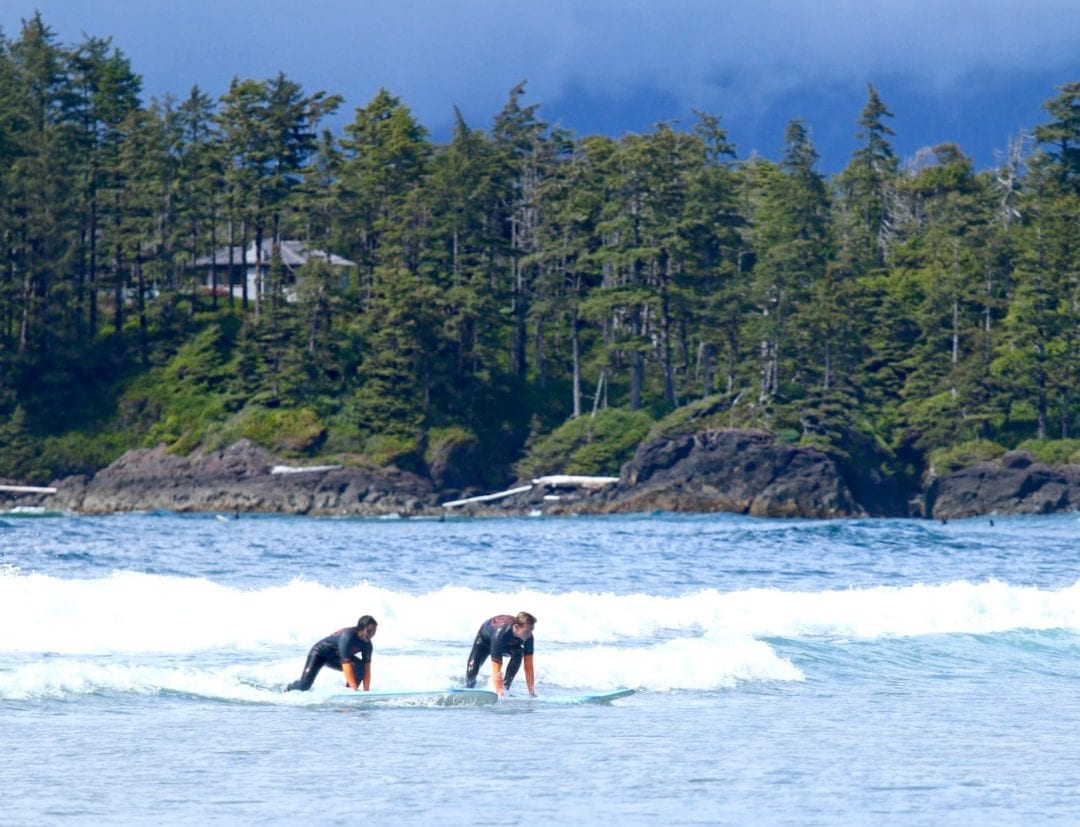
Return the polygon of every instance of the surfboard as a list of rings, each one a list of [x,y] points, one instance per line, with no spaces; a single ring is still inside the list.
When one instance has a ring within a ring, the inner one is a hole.
[[[527,697],[516,697],[511,700],[522,700],[536,703],[553,704],[578,704],[607,703],[620,698],[624,698],[635,694],[635,689],[623,689],[608,692],[575,694],[542,694],[535,698]]]
[[[333,693],[326,698],[327,703],[364,704],[373,704],[384,703],[389,705],[410,706],[479,706],[493,704],[498,699],[498,695],[492,691],[476,689],[436,689],[434,690],[387,691],[341,691]]]

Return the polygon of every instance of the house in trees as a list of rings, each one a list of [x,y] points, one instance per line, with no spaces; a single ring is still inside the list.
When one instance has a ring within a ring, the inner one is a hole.
[[[219,248],[214,254],[197,258],[193,264],[200,289],[210,292],[214,289],[216,269],[216,282],[218,294],[227,295],[231,292],[237,298],[242,297],[246,280],[248,297],[255,298],[257,289],[264,296],[273,288],[271,279],[275,246],[270,238],[262,242],[261,255],[257,256],[254,241],[247,248],[246,253],[241,246]],[[295,301],[298,287],[308,264],[325,262],[345,288],[348,268],[355,266],[354,262],[324,250],[313,249],[301,240],[283,240],[279,243],[281,288],[287,301]]]

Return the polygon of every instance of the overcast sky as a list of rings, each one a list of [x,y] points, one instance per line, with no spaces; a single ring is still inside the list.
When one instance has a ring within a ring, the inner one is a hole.
[[[0,27],[8,39],[17,39],[22,21],[38,10],[61,44],[74,45],[87,36],[110,37],[144,79],[144,97],[185,96],[195,83],[215,97],[225,92],[232,77],[267,79],[283,71],[309,93],[320,89],[343,95],[347,104],[333,125],[341,126],[383,86],[403,100],[437,140],[447,136],[456,104],[472,127],[488,128],[514,85],[527,80],[525,103],[539,103],[541,118],[579,134],[641,132],[660,120],[692,125],[696,109],[720,116],[742,159],[753,153],[778,158],[785,124],[794,117],[807,121],[827,174],[843,168],[856,144],[856,123],[871,81],[893,114],[894,145],[901,157],[946,140],[958,143],[980,168],[990,166],[1012,135],[1047,120],[1041,106],[1064,83],[1080,80],[1080,0],[582,0],[102,0],[0,0]]]

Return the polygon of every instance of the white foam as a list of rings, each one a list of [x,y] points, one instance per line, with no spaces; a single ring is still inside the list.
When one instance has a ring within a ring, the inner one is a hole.
[[[364,582],[336,588],[300,579],[281,586],[243,591],[202,579],[119,572],[107,578],[68,580],[7,569],[0,572],[0,696],[10,698],[38,695],[178,691],[255,702],[286,702],[278,689],[298,676],[308,649],[317,640],[368,612],[379,619],[373,685],[383,690],[442,687],[460,681],[471,642],[480,622],[492,614],[525,610],[537,615],[537,668],[540,685],[605,689],[628,687],[654,691],[723,689],[744,682],[798,681],[804,674],[772,646],[769,639],[878,639],[940,634],[989,634],[1014,630],[1080,629],[1080,582],[1057,591],[990,581],[807,592],[756,589],[732,592],[705,590],[675,596],[522,590],[501,592],[449,587],[421,595],[390,591]],[[338,688],[341,674],[325,670],[316,687]]]

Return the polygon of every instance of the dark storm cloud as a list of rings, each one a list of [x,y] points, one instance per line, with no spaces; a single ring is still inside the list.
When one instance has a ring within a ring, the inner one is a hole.
[[[778,140],[776,120],[807,116],[826,137],[839,117],[846,135],[864,98],[867,81],[886,85],[886,100],[907,103],[925,119],[963,122],[980,113],[1001,120],[993,129],[1013,129],[1017,118],[1031,116],[1057,83],[1077,79],[1080,48],[1080,3],[1073,0],[759,0],[755,2],[628,0],[400,0],[373,2],[358,0],[175,0],[171,3],[130,0],[5,0],[0,6],[0,24],[9,38],[18,35],[19,19],[39,10],[64,44],[78,42],[84,34],[111,36],[144,76],[147,95],[184,95],[194,82],[212,94],[224,93],[232,76],[265,78],[282,70],[308,88],[343,93],[348,111],[367,102],[381,86],[402,98],[434,133],[447,128],[456,104],[473,124],[484,126],[505,101],[508,89],[527,78],[527,101],[542,103],[542,116],[582,132],[640,130],[658,120],[689,119],[694,108],[720,114],[731,129],[772,151]],[[1035,95],[1020,113],[1008,97],[1020,93]]]

